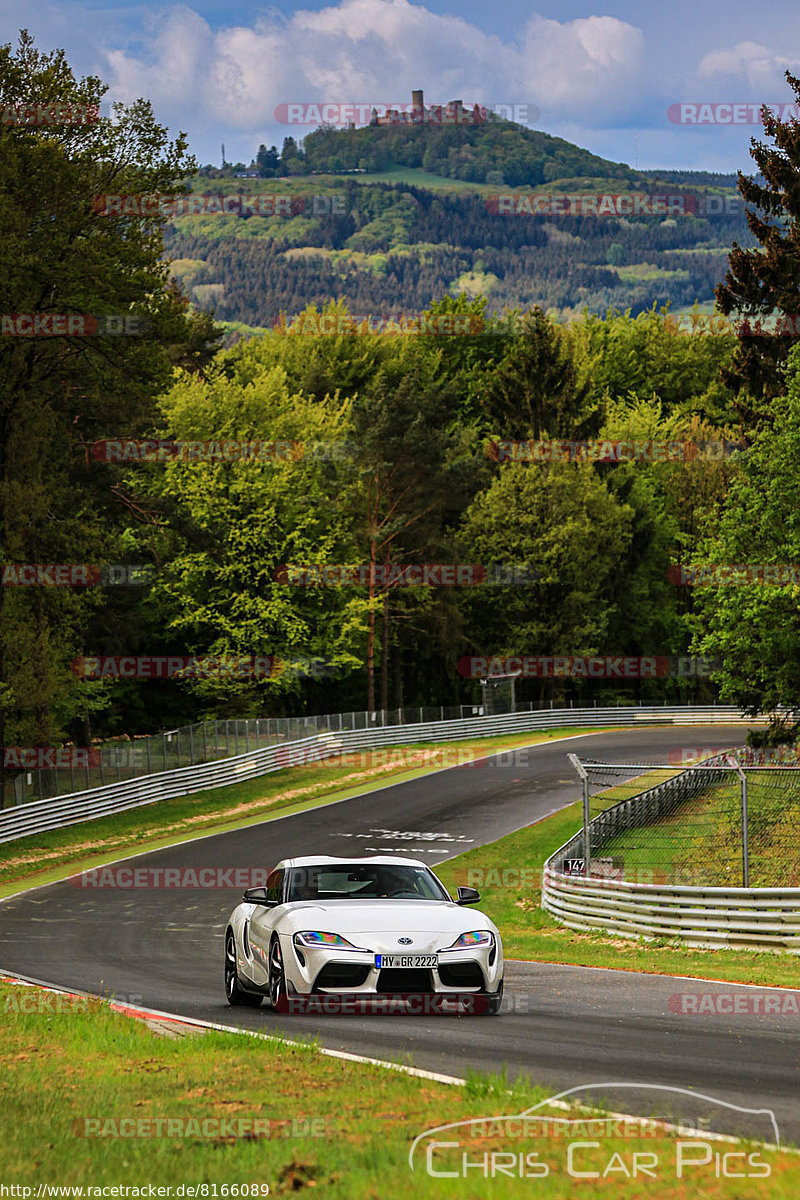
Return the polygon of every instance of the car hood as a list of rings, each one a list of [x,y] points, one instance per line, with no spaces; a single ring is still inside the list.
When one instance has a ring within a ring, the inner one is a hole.
[[[285,904],[283,917],[278,922],[282,932],[293,932],[316,929],[348,936],[352,934],[380,939],[391,933],[411,935],[435,935],[439,940],[444,935],[452,935],[453,940],[462,933],[483,928],[497,932],[493,923],[478,909],[461,907],[452,902],[387,900],[353,901],[344,900],[327,903],[310,901]]]

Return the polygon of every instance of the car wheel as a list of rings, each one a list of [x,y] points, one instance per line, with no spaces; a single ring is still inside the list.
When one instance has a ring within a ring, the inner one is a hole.
[[[236,948],[233,930],[229,928],[226,933],[225,942],[225,960],[224,973],[226,997],[230,1005],[257,1007],[261,1005],[263,996],[245,991],[239,983],[236,964]]]
[[[497,992],[488,994],[487,998],[488,1004],[486,1011],[486,1015],[499,1015],[502,1006],[503,996],[503,980],[501,982]]]
[[[286,981],[279,938],[275,936],[271,942],[269,965],[269,988],[270,1002],[273,1009],[278,1009],[280,1003],[286,999],[287,993]]]

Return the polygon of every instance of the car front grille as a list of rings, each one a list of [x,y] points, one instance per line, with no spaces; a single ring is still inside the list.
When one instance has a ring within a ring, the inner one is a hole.
[[[379,994],[414,993],[428,993],[433,991],[432,979],[430,970],[417,968],[385,968],[380,971],[376,989]]]

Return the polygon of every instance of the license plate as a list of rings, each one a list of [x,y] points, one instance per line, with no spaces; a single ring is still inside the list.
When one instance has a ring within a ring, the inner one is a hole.
[[[395,968],[436,968],[438,964],[438,958],[437,954],[425,955],[414,954],[404,955],[387,955],[375,954],[375,965],[376,969]]]

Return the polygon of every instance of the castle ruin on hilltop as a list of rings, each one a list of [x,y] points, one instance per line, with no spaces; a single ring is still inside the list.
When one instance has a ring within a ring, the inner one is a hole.
[[[389,109],[383,114],[379,114],[373,106],[369,125],[374,126],[382,126],[398,124],[419,125],[460,125],[485,123],[487,119],[487,110],[476,103],[472,108],[465,107],[460,100],[451,100],[445,105],[434,105],[429,108],[424,107],[423,89],[413,90],[410,109]]]

